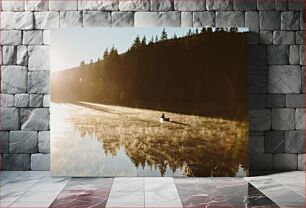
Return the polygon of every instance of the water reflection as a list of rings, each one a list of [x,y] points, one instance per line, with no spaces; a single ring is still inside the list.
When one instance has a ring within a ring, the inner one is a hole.
[[[103,174],[112,175],[116,175],[120,169],[125,170],[118,175],[142,175],[146,176],[157,175],[164,176],[175,175],[198,176],[228,176],[245,175],[248,170],[247,138],[248,132],[247,124],[237,122],[176,114],[167,113],[174,121],[189,124],[188,126],[174,123],[159,123],[158,118],[162,112],[137,109],[133,109],[124,107],[101,105],[63,105],[53,104],[51,109],[58,112],[59,116],[55,116],[51,125],[54,141],[65,141],[74,142],[75,149],[79,151],[93,151],[93,149],[81,150],[78,146],[82,145],[81,140],[92,140],[90,146],[100,146],[91,148],[98,149],[97,153],[105,159],[104,162],[114,166],[108,169],[104,169]],[[64,142],[60,145],[53,144],[58,149],[68,145]],[[95,175],[102,174],[98,170]],[[57,156],[52,153],[55,161]],[[93,165],[103,166],[103,164],[95,164]],[[53,164],[56,169],[57,164]],[[112,170],[115,166],[117,170]],[[62,125],[66,125],[65,129]],[[64,129],[66,132],[60,131]]]

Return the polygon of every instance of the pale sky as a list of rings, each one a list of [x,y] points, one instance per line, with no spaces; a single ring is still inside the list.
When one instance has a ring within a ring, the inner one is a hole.
[[[55,29],[51,30],[51,70],[56,71],[71,68],[79,65],[83,59],[85,63],[89,63],[91,59],[95,61],[99,58],[101,58],[103,53],[106,48],[111,48],[113,44],[118,50],[119,54],[125,52],[131,45],[138,34],[141,39],[144,34],[146,37],[147,41],[156,36],[160,37],[161,32],[164,28],[92,28],[88,29],[80,28],[68,28],[66,29]],[[190,29],[194,30],[196,28],[166,28],[169,38],[175,34],[179,36],[185,35],[188,31]],[[244,32],[249,30],[246,28],[239,28],[239,31]]]

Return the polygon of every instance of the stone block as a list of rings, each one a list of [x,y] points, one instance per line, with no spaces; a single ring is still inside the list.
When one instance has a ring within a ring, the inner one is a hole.
[[[78,10],[78,2],[77,0],[59,1],[50,0],[49,3],[49,10],[61,11],[72,10]]]
[[[285,151],[285,132],[283,131],[268,131],[266,132],[265,133],[265,138],[264,145],[265,153],[284,153]]]
[[[215,23],[215,14],[216,13],[207,11],[205,12],[193,12],[193,26],[196,27],[214,27]]]
[[[268,171],[273,170],[273,155],[271,154],[249,154],[249,169],[252,170],[263,170]]]
[[[115,11],[119,9],[119,4],[118,0],[97,0],[93,1],[83,0],[79,0],[78,3],[79,3],[78,8],[80,10],[85,10],[108,11]]]
[[[306,167],[305,163],[306,161],[305,157],[306,159],[306,154],[298,154],[298,170],[301,171],[305,171],[305,165]]]
[[[50,153],[50,132],[48,131],[40,131],[38,134],[38,148],[40,153]]]
[[[181,27],[192,27],[193,25],[193,13],[191,12],[181,12]]]
[[[304,31],[297,31],[296,33],[295,31],[296,37],[296,44],[304,44]]]
[[[264,1],[262,0],[257,0],[257,9],[260,10],[266,10],[264,11],[269,10],[274,10],[275,8],[275,2],[271,0]]]
[[[15,23],[15,29],[29,30],[33,29],[34,25],[34,20],[33,13],[31,12],[16,12],[14,13]]]
[[[44,30],[43,33],[43,44],[46,45],[50,45],[51,41],[51,39],[50,35],[51,37],[50,30]]]
[[[276,108],[272,109],[272,129],[275,130],[292,130],[296,127],[294,127],[295,117],[295,109],[287,108]]]
[[[41,30],[30,30],[28,31],[24,31],[23,34],[23,44],[28,45],[39,45],[43,44],[43,34]]]
[[[0,35],[1,40],[1,44],[4,45],[20,45],[22,42],[22,38],[21,31],[17,30],[2,30],[1,33],[1,37]]]
[[[122,11],[149,11],[150,9],[150,0],[119,0],[119,10]]]
[[[174,9],[180,11],[204,11],[205,9],[205,1],[201,0],[184,1],[180,0],[174,0]]]
[[[50,154],[43,154],[39,153],[37,154],[32,154],[31,157],[31,170],[40,171],[49,171],[50,169]]]
[[[298,166],[297,157],[299,155],[295,154],[275,154],[274,157],[274,168],[275,170],[284,171],[292,171],[297,170],[297,164]]]
[[[304,45],[300,45],[300,52],[299,50],[300,58],[300,65],[305,65],[305,56],[304,51],[305,53]]]
[[[49,87],[50,83],[49,78],[49,71],[32,71],[34,72],[29,72],[28,77],[28,93],[32,93],[47,94],[49,93]]]
[[[16,108],[0,108],[1,117],[0,130],[16,130],[20,128],[20,123],[19,110]]]
[[[281,16],[280,12],[276,11],[259,11],[259,20],[260,30],[264,30],[268,31],[279,30],[281,29]]]
[[[84,11],[83,14],[83,23],[84,27],[110,27],[112,24],[111,14],[110,12],[102,11]]]
[[[28,65],[28,51],[27,46],[23,45],[19,45],[18,47],[17,45],[17,65],[25,66]]]
[[[295,114],[295,129],[300,130],[305,130],[305,114],[304,110],[305,112],[304,108],[297,108]]]
[[[288,4],[287,0],[275,0],[275,10],[282,11],[286,11],[288,8]]]
[[[9,131],[0,131],[0,153],[9,153]]]
[[[28,94],[16,94],[15,97],[15,107],[28,107],[29,105],[29,98]]]
[[[249,72],[249,74],[248,79],[249,77],[248,85],[248,89],[249,93],[267,93],[268,83],[268,79],[267,72],[265,71],[251,71],[253,72]]]
[[[298,12],[294,12],[286,11],[281,13],[281,30],[299,30],[300,28],[300,13]]]
[[[250,47],[249,45],[248,55],[249,53],[248,59],[248,63],[249,69],[259,69],[266,68],[267,66],[267,51],[266,46],[262,45],[251,45]]]
[[[5,11],[24,11],[25,7],[25,3],[23,0],[21,1],[3,1],[2,4],[2,10]]]
[[[273,40],[273,35],[272,31],[260,31],[260,44],[272,44]]]
[[[264,94],[249,94],[248,101],[248,108],[251,109],[262,109],[266,107],[266,95]]]
[[[14,95],[10,94],[0,94],[0,106],[3,107],[13,107],[14,105]]]
[[[44,95],[43,100],[43,107],[50,107],[50,95]]]
[[[248,44],[251,45],[258,45],[259,43],[259,34],[258,32],[254,32],[250,31],[248,34]]]
[[[305,30],[305,15],[304,17],[305,13],[306,12],[300,12],[300,28],[301,30]]]
[[[26,77],[27,79],[27,71],[25,67],[19,66],[2,66],[1,69],[1,83],[2,93],[12,94],[19,93],[24,93],[26,92],[27,84]]]
[[[25,9],[28,11],[45,11],[49,9],[49,0],[26,0]]]
[[[23,171],[30,170],[31,161],[31,157],[30,154],[4,154],[3,157],[3,170],[18,171]]]
[[[234,10],[243,11],[249,11],[256,10],[257,6],[257,2],[253,0],[242,0],[244,1],[238,0],[233,0]]]
[[[16,64],[17,54],[16,46],[3,46],[2,49],[2,64],[5,65],[14,65]]]
[[[151,5],[151,11],[172,11],[174,8],[174,0],[161,0],[155,1],[157,0],[152,0],[150,1]]]
[[[273,44],[282,45],[286,45],[295,44],[295,33],[290,31],[274,31],[273,36]]]
[[[15,19],[11,17],[14,17],[14,12],[4,12],[2,11],[0,15],[1,15],[1,20],[0,18],[1,25],[1,29],[11,30],[15,28]]]
[[[43,107],[43,99],[44,95],[38,94],[30,94],[30,98],[29,107]]]
[[[133,27],[134,25],[134,12],[112,12],[111,15],[112,23],[112,27]]]
[[[28,52],[29,56],[28,67],[29,71],[34,71],[38,70],[41,71],[45,70],[49,71],[50,67],[49,47],[50,46],[28,46]]]
[[[82,21],[82,12],[80,11],[62,11],[64,12],[60,12],[60,26],[61,28],[66,27],[81,27],[83,26]]]
[[[285,45],[269,45],[267,48],[267,60],[268,64],[273,65],[273,64],[280,65],[284,65],[289,63],[289,46]]]
[[[180,27],[181,24],[180,19],[181,21],[180,12],[173,11],[171,12],[136,12],[135,15],[134,26],[137,27]]]
[[[249,139],[249,153],[263,153],[264,151],[264,137],[262,136],[250,136]]]
[[[49,108],[36,108],[34,109],[21,109],[21,113],[20,111],[21,117],[21,128],[22,130],[37,131],[45,131],[49,130]]]
[[[300,62],[300,58],[299,51],[300,53],[299,45],[291,45],[289,49],[289,63],[293,65],[301,63]]]
[[[206,9],[208,10],[217,11],[219,10],[224,11],[229,10],[233,10],[233,1],[231,0],[206,0]]]
[[[35,131],[11,131],[10,134],[10,143],[9,145],[10,149],[10,153],[36,153],[38,150],[38,139],[37,132]]]
[[[288,0],[288,9],[290,10],[299,11],[303,11],[304,9],[304,0],[295,0],[291,1],[293,0]]]
[[[304,106],[305,99],[304,98],[304,94],[287,94],[286,97],[286,107],[293,108],[303,108]]]
[[[250,12],[245,12],[245,27],[248,27],[249,29],[249,31],[256,32],[258,32],[259,28],[259,19],[258,12],[254,11],[248,11]]]
[[[45,12],[34,12],[35,25],[34,23],[35,30],[36,29],[46,29],[59,28],[59,19],[60,17],[59,12],[53,11],[49,11]]]
[[[249,110],[249,129],[252,131],[262,131],[269,130],[271,127],[271,110],[267,109],[258,109],[256,110]]]
[[[288,153],[304,153],[305,147],[305,131],[286,131],[285,134],[285,152]]]
[[[275,108],[284,107],[286,106],[286,95],[284,94],[268,94],[267,97],[267,107],[271,108]]]
[[[244,21],[245,23],[245,17],[243,12],[237,11],[220,11],[216,12],[216,27],[243,27],[245,26]]]

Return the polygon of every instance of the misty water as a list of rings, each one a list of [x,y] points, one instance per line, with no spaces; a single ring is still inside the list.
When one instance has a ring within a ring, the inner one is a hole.
[[[52,103],[51,108],[51,168],[53,176],[174,176],[244,176],[248,173],[247,152],[247,127],[237,122],[231,122],[177,114],[165,113],[181,123],[190,121],[190,125],[186,126],[175,123],[160,124],[159,119],[161,112],[148,110],[88,103],[77,104],[65,103]],[[209,135],[208,138],[202,138],[202,135]]]

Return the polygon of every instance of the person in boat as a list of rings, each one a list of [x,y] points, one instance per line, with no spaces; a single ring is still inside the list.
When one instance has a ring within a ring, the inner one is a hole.
[[[160,118],[160,122],[169,121],[170,121],[170,118],[166,118],[163,112],[162,115]]]

